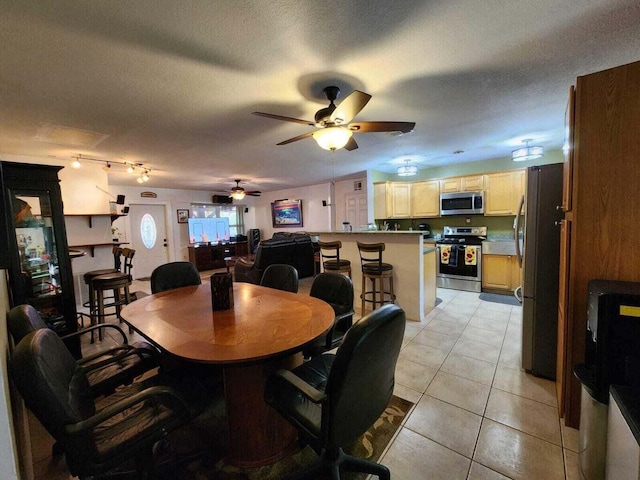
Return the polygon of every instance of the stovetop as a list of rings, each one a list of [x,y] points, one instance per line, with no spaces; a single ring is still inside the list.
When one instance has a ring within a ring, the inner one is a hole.
[[[445,226],[443,230],[444,237],[436,241],[436,243],[441,244],[470,245],[481,245],[482,241],[486,240],[487,231],[487,227],[453,227]]]

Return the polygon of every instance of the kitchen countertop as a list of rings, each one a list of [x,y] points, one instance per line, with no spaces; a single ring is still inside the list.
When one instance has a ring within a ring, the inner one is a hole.
[[[386,231],[382,230],[357,230],[347,231],[338,230],[334,231],[330,231],[306,232],[310,235],[333,234],[388,234],[401,235],[403,234],[418,235],[416,234],[423,235],[426,233],[424,231],[414,230],[390,230]]]

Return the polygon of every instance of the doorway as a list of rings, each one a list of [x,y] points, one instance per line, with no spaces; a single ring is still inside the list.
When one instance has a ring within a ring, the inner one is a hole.
[[[168,254],[166,226],[166,210],[164,205],[130,204],[129,214],[131,230],[131,246],[136,251],[133,264],[132,275],[134,279],[149,277],[155,268],[169,262]]]

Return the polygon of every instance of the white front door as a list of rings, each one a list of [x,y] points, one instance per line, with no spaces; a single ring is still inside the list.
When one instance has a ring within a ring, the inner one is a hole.
[[[134,279],[149,277],[155,268],[160,265],[168,263],[167,237],[165,219],[165,205],[130,204],[131,245],[136,252],[133,261],[132,275]]]

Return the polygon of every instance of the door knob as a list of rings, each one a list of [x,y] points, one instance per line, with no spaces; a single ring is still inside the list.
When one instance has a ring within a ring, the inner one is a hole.
[[[565,207],[562,205],[558,205],[557,207],[556,205],[556,210],[559,211],[563,211],[563,212],[565,211]]]
[[[559,226],[563,225],[565,221],[563,220],[558,220],[560,221],[556,221],[553,223],[557,226]]]

